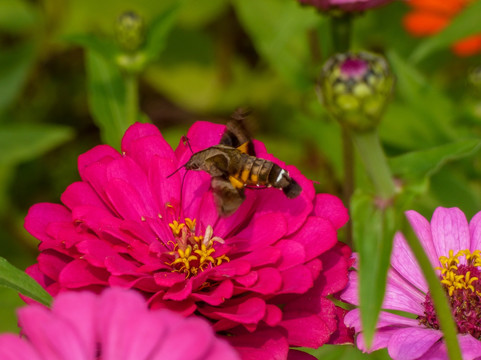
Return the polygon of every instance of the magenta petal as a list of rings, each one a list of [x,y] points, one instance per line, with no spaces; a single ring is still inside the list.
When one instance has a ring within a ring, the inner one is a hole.
[[[331,222],[335,229],[341,228],[349,219],[348,211],[340,199],[333,195],[329,194],[317,194],[316,196],[314,208],[313,212],[316,215],[329,220]]]
[[[174,152],[168,143],[164,139],[161,135],[154,135],[150,136],[146,136],[139,139],[133,141],[129,144],[129,148],[126,152],[126,154],[138,163],[141,168],[147,170],[151,165],[152,160],[154,157],[169,158],[175,160]]]
[[[469,250],[472,252],[481,249],[481,212],[478,212],[471,220],[469,224],[471,243]]]
[[[158,324],[158,320],[153,317],[148,317],[148,311],[145,302],[140,295],[134,292],[126,292],[118,288],[114,288],[109,291],[104,292],[97,309],[97,329],[99,338],[101,345],[102,359],[108,360],[121,359],[129,359],[142,358],[137,350],[151,352],[157,341],[162,338],[163,331],[152,331],[152,328]],[[160,329],[165,328],[165,324],[160,324]],[[138,344],[142,342],[143,347]],[[152,339],[153,335],[157,339]]]
[[[256,360],[279,359],[286,359],[289,349],[289,345],[283,333],[275,328],[267,329],[259,330],[252,334],[241,334],[234,336],[229,336],[225,338],[237,351],[243,360]]]
[[[173,326],[163,339],[162,347],[156,353],[154,359],[161,360],[165,359],[180,360],[190,359],[195,360],[209,359],[209,352],[211,344],[214,342],[214,336],[208,324],[197,318],[190,318],[175,326]],[[202,333],[202,337],[198,335]],[[182,341],[177,340],[182,338]]]
[[[181,282],[185,280],[185,275],[180,273],[168,272],[159,272],[154,274],[154,278],[156,283],[161,286],[166,287],[170,287],[177,283]]]
[[[96,297],[93,293],[87,292],[83,292],[79,293],[69,292],[67,293],[63,293],[62,296],[57,297],[52,307],[52,311],[56,316],[60,316],[70,323],[75,325],[76,331],[79,339],[85,348],[86,353],[92,358],[95,356],[97,350],[96,347],[96,332],[94,326],[96,319]],[[75,308],[75,312],[71,310]]]
[[[110,161],[121,158],[121,156],[115,149],[110,146],[106,145],[99,145],[85,153],[80,155],[78,159],[78,169],[82,180],[86,180],[84,171],[88,167],[95,163],[106,160]]]
[[[425,296],[414,288],[409,284],[395,272],[390,272],[389,274],[385,297],[383,303],[383,308],[394,310],[405,311],[414,314],[423,314],[424,308],[422,304],[425,299]]]
[[[280,294],[295,293],[300,294],[304,293],[308,290],[313,286],[313,280],[310,272],[305,265],[298,265],[300,266],[292,267],[281,272],[283,280],[283,285],[281,289],[278,293]]]
[[[249,290],[258,293],[266,295],[275,293],[277,291],[281,288],[283,279],[281,275],[277,269],[273,268],[262,268],[257,270],[258,278],[257,282],[252,286],[247,289]]]
[[[333,331],[323,320],[320,316],[307,312],[301,310],[296,312],[292,311],[284,315],[283,319],[280,324],[283,328],[287,330],[289,344],[296,346],[301,346],[315,348],[319,347],[328,341]],[[309,328],[309,332],[305,330]]]
[[[94,267],[83,260],[74,260],[66,265],[59,274],[59,281],[63,287],[73,289],[93,285],[108,285],[108,273],[103,269]]]
[[[418,289],[427,292],[427,285],[423,275],[415,258],[404,237],[401,233],[396,233],[394,241],[391,259],[391,264],[394,269],[411,284],[415,286]]]
[[[438,330],[421,328],[405,328],[407,329],[402,329],[394,333],[389,340],[388,349],[389,354],[393,359],[408,360],[412,360],[420,358],[425,353],[440,339],[442,338],[442,332]]]
[[[19,335],[8,334],[0,335],[0,359],[5,360],[43,360],[40,356],[32,346],[26,340],[22,339]]]
[[[269,245],[273,243],[284,235],[286,231],[286,222],[284,218],[275,213],[269,213],[261,216],[257,216],[250,222],[248,226],[234,237],[230,239],[229,244],[230,245],[236,246],[239,251],[251,251],[255,249]]]
[[[92,354],[88,354],[88,350],[93,349],[85,344],[79,336],[75,324],[70,322],[66,319],[56,316],[43,306],[37,305],[32,305],[18,310],[20,324],[24,333],[32,344],[44,359],[62,359],[83,360],[91,358]]]
[[[237,304],[230,306],[227,305],[221,308],[217,308],[210,306],[206,306],[198,309],[201,313],[209,318],[216,319],[223,319],[223,318],[237,322],[241,324],[256,324],[264,317],[266,309],[266,305],[264,301],[259,298],[251,298]]]
[[[98,195],[88,183],[84,182],[75,182],[70,185],[67,188],[61,196],[61,200],[67,207],[71,209],[79,205],[87,205],[94,206],[103,208],[107,206],[103,202]]]
[[[449,250],[452,250],[456,254],[459,250],[470,249],[470,236],[468,223],[464,214],[459,208],[446,208],[438,207],[434,213],[431,222],[431,226],[433,237],[434,246],[438,256],[449,256]]]
[[[368,349],[366,345],[363,332],[358,334],[356,340],[356,345],[361,351],[369,353],[387,347],[391,338],[396,332],[400,330],[399,328],[388,328],[382,329],[377,331],[374,335],[371,346]]]
[[[164,211],[165,207],[165,204],[174,203],[179,198],[181,189],[180,190],[181,179],[178,173],[167,179],[167,177],[175,171],[178,165],[174,158],[162,158],[155,156],[152,160],[150,169],[148,175],[151,191],[158,208]]]
[[[151,124],[135,123],[127,129],[122,139],[121,146],[122,152],[127,154],[131,152],[131,146],[132,142],[145,137],[153,136],[157,136],[161,137],[159,129],[155,126]]]
[[[190,279],[183,282],[180,282],[175,284],[167,290],[166,294],[164,295],[164,299],[167,300],[172,300],[179,301],[186,300],[192,292],[192,279]]]
[[[223,303],[227,299],[231,298],[233,294],[233,290],[234,288],[232,282],[228,280],[223,281],[216,287],[211,291],[196,292],[191,295],[191,298],[202,301],[210,305],[217,306]]]
[[[481,356],[481,342],[470,335],[462,335],[458,334],[457,338],[463,355],[463,359],[475,359],[479,360]],[[445,343],[442,344],[445,345]]]
[[[297,265],[305,263],[306,255],[306,250],[304,246],[300,243],[296,241],[292,240],[279,240],[275,245],[274,249],[280,251],[282,255],[281,259],[278,265],[278,270],[286,270]]]
[[[418,213],[414,211],[410,210],[405,213],[407,218],[417,237],[420,241],[426,253],[430,260],[433,267],[439,266],[439,261],[438,257],[443,254],[437,254],[433,243],[433,239],[431,231],[431,225],[423,216]]]
[[[63,206],[58,204],[44,203],[39,203],[32,206],[29,210],[25,220],[24,227],[31,235],[42,241],[47,241],[51,239],[47,234],[46,228],[51,221],[59,222],[70,222],[72,219],[70,212]]]
[[[306,260],[311,260],[334,246],[337,241],[337,234],[331,223],[326,219],[319,217],[310,216],[304,224],[302,228],[291,236],[290,239],[301,243],[306,249]]]

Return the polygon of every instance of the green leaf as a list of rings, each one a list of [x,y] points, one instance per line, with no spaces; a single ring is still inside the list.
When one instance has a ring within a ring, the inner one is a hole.
[[[449,46],[458,40],[480,32],[481,14],[481,1],[475,1],[470,4],[472,5],[467,6],[458,14],[454,17],[449,25],[437,34],[426,38],[414,51],[411,57],[412,62],[418,62],[420,61],[435,51]]]
[[[27,42],[8,49],[2,49],[0,52],[0,113],[4,111],[15,99],[25,84],[30,70],[35,59],[35,48],[33,43]]]
[[[125,85],[121,74],[116,65],[111,61],[92,48],[89,48],[86,53],[87,63],[88,99],[90,109],[96,124],[100,129],[102,140],[106,143],[116,148],[119,148],[121,139],[125,131],[130,124],[127,119],[125,104]]]
[[[370,344],[373,338],[385,291],[387,274],[390,263],[390,257],[395,231],[400,228],[399,212],[390,206],[384,208],[376,206],[373,197],[359,191],[352,197],[351,210],[353,225],[353,238],[356,249],[359,255],[359,266],[358,270],[359,280],[359,293],[362,327],[366,343]]]
[[[14,165],[20,162],[33,159],[63,143],[73,138],[74,133],[72,129],[68,127],[55,125],[33,125],[31,124],[27,126],[23,125],[4,125],[0,126],[0,165]]]
[[[274,0],[234,0],[233,2],[238,18],[259,52],[277,72],[292,84],[302,89],[312,88],[312,80],[309,71],[311,58],[307,35],[308,31],[318,25],[324,18],[320,17],[313,7],[302,7],[296,1]]]
[[[388,58],[391,65],[396,76],[396,86],[395,93],[403,101],[403,105],[418,114],[422,120],[421,124],[415,125],[415,128],[421,127],[428,130],[431,134],[431,137],[436,139],[440,142],[445,142],[456,138],[457,130],[453,125],[452,121],[456,116],[457,109],[453,102],[444,94],[433,86],[418,70],[404,60],[394,51],[388,51]],[[411,129],[409,125],[410,119],[408,116],[404,122],[394,125]],[[422,137],[418,141],[424,141]],[[392,131],[395,135],[396,131]],[[388,123],[389,119],[385,121]]]
[[[479,150],[481,146],[481,141],[477,139],[469,139],[451,143],[425,150],[415,151],[390,159],[389,163],[394,175],[399,177],[409,182],[420,181],[427,177],[430,177],[449,161],[462,158],[471,155]]]
[[[38,19],[38,12],[34,5],[27,1],[17,0],[0,0],[0,30],[14,33],[22,31],[31,27],[35,24]]]
[[[6,259],[0,257],[0,285],[10,288],[17,291],[26,296],[47,306],[51,303],[52,299],[51,297],[37,282],[24,272],[11,265]]]
[[[180,9],[183,1],[176,1],[170,6],[163,10],[161,14],[155,18],[149,26],[147,35],[146,44],[144,48],[147,61],[150,62],[158,58],[161,52],[165,48],[167,41],[167,37],[175,24]]]
[[[119,51],[114,42],[107,39],[102,38],[93,34],[76,34],[63,37],[63,41],[74,44],[79,45],[87,49],[93,50],[98,54],[103,56],[105,59],[109,59],[113,62]]]

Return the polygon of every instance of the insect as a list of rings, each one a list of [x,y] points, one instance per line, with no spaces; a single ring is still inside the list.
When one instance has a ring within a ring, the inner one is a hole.
[[[288,198],[295,198],[301,193],[302,188],[295,180],[291,178],[287,170],[270,161],[255,156],[253,144],[245,129],[243,122],[244,115],[241,110],[237,110],[227,122],[225,131],[219,144],[193,154],[189,160],[183,167],[188,170],[203,170],[212,176],[211,184],[217,209],[222,216],[229,216],[235,212],[245,199],[244,187],[272,187],[281,189]]]

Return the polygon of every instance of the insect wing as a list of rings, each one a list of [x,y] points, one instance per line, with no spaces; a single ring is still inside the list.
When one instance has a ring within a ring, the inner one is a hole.
[[[250,137],[244,125],[242,118],[233,119],[233,118],[228,121],[226,125],[226,129],[220,141],[220,144],[229,146],[235,148],[244,153],[251,155],[255,155],[254,147]]]
[[[211,184],[213,190],[214,200],[218,211],[220,215],[224,216],[228,216],[235,212],[245,199],[244,190],[243,188],[235,188],[231,182],[223,177],[212,177]]]

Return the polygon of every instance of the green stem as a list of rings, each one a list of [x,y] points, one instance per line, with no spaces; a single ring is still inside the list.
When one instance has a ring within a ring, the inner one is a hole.
[[[353,132],[351,133],[353,140],[356,145],[367,172],[375,187],[376,193],[381,199],[386,200],[392,199],[395,193],[395,187],[388,164],[379,140],[376,129],[371,131],[363,132]]]
[[[455,323],[453,319],[446,295],[436,274],[422,246],[416,236],[406,236],[406,239],[421,269],[429,287],[431,297],[433,301],[437,317],[439,321],[441,329],[444,335],[444,340],[446,344],[448,355],[451,360],[461,360],[462,358],[461,351],[457,339],[457,331]]]
[[[355,184],[354,177],[354,152],[351,138],[347,129],[343,125],[342,127],[343,168],[344,179],[343,184],[343,199],[346,204],[349,204],[353,193]],[[331,28],[333,51],[335,53],[348,51],[350,47],[352,24],[352,16],[347,13],[343,13],[331,17]],[[346,236],[345,241],[348,245],[352,245],[352,223],[348,222],[346,229]]]
[[[126,114],[127,126],[131,125],[140,119],[138,115],[139,109],[138,82],[136,74],[125,74],[126,102]]]
[[[352,18],[351,14],[347,13],[340,13],[342,14],[337,14],[331,17],[331,30],[333,45],[332,43],[334,53],[339,53],[348,51],[350,48],[351,37],[352,27]]]

